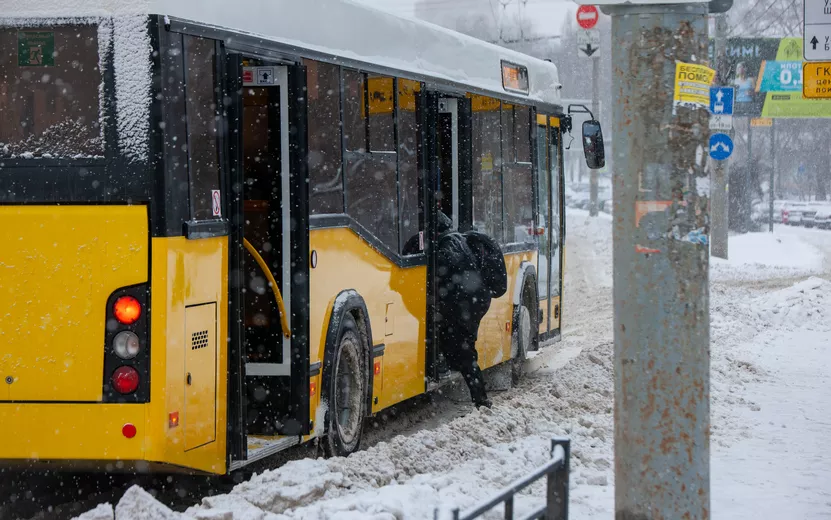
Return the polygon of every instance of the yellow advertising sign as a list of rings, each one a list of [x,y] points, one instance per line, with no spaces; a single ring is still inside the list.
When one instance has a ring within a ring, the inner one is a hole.
[[[771,127],[773,124],[773,119],[769,118],[752,118],[751,121],[751,127]]]
[[[831,99],[831,62],[805,62],[803,65],[803,97],[811,99]]]
[[[715,74],[714,70],[706,66],[686,63],[678,61],[676,64],[676,68],[674,92],[674,103],[677,105],[698,106],[708,108],[710,100],[710,87],[713,81]]]

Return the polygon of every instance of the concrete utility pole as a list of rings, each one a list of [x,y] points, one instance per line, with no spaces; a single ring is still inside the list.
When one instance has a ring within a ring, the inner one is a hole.
[[[774,227],[774,199],[775,194],[774,185],[776,169],[776,123],[774,119],[771,128],[771,169],[769,183],[769,232],[773,233]]]
[[[702,3],[648,5],[605,5],[602,10],[612,16],[613,146],[615,170],[614,202],[615,466],[615,520],[674,519],[705,519],[710,517],[709,452],[709,250],[705,239],[709,231],[709,181],[706,168],[696,163],[696,150],[708,148],[708,106],[673,106],[673,86],[676,82],[676,61],[706,66],[708,4]]]
[[[711,255],[723,259],[728,259],[728,247],[729,205],[728,195],[729,177],[728,161],[719,161],[713,160],[713,174],[711,194]],[[716,84],[725,86],[729,71],[726,55],[727,16],[723,14],[715,15],[715,36]],[[734,133],[728,130],[727,134],[732,138]]]
[[[600,121],[599,90],[599,75],[600,57],[595,57],[591,59],[592,63],[592,111],[595,119]],[[599,185],[599,175],[597,170],[593,169],[590,172],[590,216],[597,216],[599,212],[598,195]]]

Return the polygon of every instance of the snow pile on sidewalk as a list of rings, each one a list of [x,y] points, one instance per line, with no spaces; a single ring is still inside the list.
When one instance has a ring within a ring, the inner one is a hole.
[[[820,251],[803,240],[799,235],[791,233],[776,233],[761,232],[729,236],[729,260],[711,257],[711,278],[715,280],[758,280],[789,276],[798,276],[818,273],[822,268],[822,255]]]
[[[758,297],[753,301],[752,306],[760,318],[768,320],[776,325],[792,329],[803,326],[809,320],[818,318],[825,320],[831,317],[829,313],[831,305],[831,282],[817,277],[811,277],[790,287]]]

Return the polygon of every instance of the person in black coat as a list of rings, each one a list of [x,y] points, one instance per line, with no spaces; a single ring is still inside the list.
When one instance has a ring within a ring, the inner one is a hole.
[[[481,321],[489,309],[492,298],[501,296],[507,291],[507,276],[503,255],[497,243],[485,234],[471,231],[463,234],[452,230],[452,223],[447,216],[439,212],[437,229],[439,236],[436,250],[437,260],[437,303],[436,322],[439,345],[451,369],[461,372],[469,388],[473,402],[477,407],[484,406],[491,407],[491,402],[487,396],[475,346]]]

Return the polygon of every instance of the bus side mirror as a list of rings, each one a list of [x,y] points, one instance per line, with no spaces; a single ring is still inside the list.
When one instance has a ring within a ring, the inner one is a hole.
[[[583,122],[582,130],[583,138],[583,147],[587,166],[591,169],[599,169],[605,167],[605,151],[601,125],[597,120],[593,120]]]

